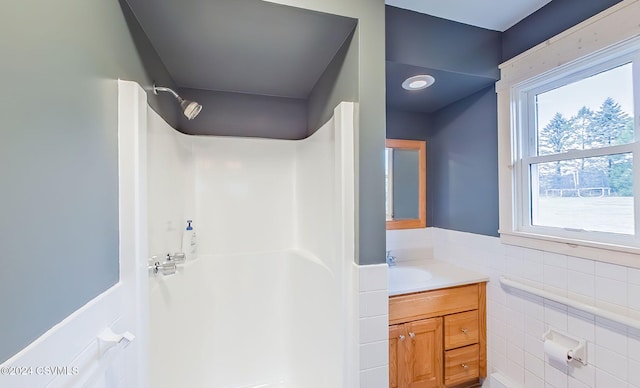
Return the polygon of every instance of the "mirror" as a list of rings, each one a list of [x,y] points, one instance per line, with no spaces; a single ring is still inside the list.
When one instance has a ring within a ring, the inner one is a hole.
[[[386,200],[386,229],[409,229],[426,227],[426,141],[410,140],[387,139],[385,153],[385,178]]]

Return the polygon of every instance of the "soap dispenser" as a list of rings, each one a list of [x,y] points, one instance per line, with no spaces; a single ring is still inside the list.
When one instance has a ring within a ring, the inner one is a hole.
[[[193,221],[191,220],[187,220],[187,227],[183,233],[182,246],[182,252],[186,254],[186,256],[189,260],[193,260],[197,258],[197,249],[196,234],[194,229],[192,225]]]

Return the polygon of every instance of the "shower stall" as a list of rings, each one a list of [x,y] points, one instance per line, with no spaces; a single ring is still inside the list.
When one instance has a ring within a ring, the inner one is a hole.
[[[354,386],[357,376],[357,326],[354,218],[354,105],[342,102],[335,108],[333,117],[310,137],[298,141],[185,135],[175,130],[146,105],[138,107],[139,115],[146,115],[146,175],[148,226],[148,254],[159,260],[184,250],[181,246],[187,219],[192,219],[197,241],[197,255],[189,254],[173,275],[150,269],[147,282],[149,311],[148,351],[149,387],[227,388],[288,387],[322,388]]]

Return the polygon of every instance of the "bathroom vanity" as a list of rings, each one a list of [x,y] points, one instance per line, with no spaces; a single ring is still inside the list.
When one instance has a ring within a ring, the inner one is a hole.
[[[457,387],[474,386],[481,377],[486,377],[486,282],[488,278],[483,275],[434,260],[422,260],[418,263],[399,264],[389,269],[389,366],[390,388],[427,387]]]

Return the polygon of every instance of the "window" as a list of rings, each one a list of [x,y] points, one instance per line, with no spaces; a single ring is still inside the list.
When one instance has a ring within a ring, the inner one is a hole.
[[[640,197],[638,183],[633,181],[640,173],[640,155],[638,125],[635,120],[638,102],[634,95],[640,96],[640,44],[636,43],[597,53],[524,82],[514,88],[515,124],[512,129],[515,141],[514,198],[515,230],[538,235],[629,246],[640,246],[640,210],[637,201]]]
[[[637,1],[625,0],[500,65],[501,76],[496,85],[498,100],[498,142],[500,234],[503,243],[640,268],[640,37],[637,32],[640,10]]]

